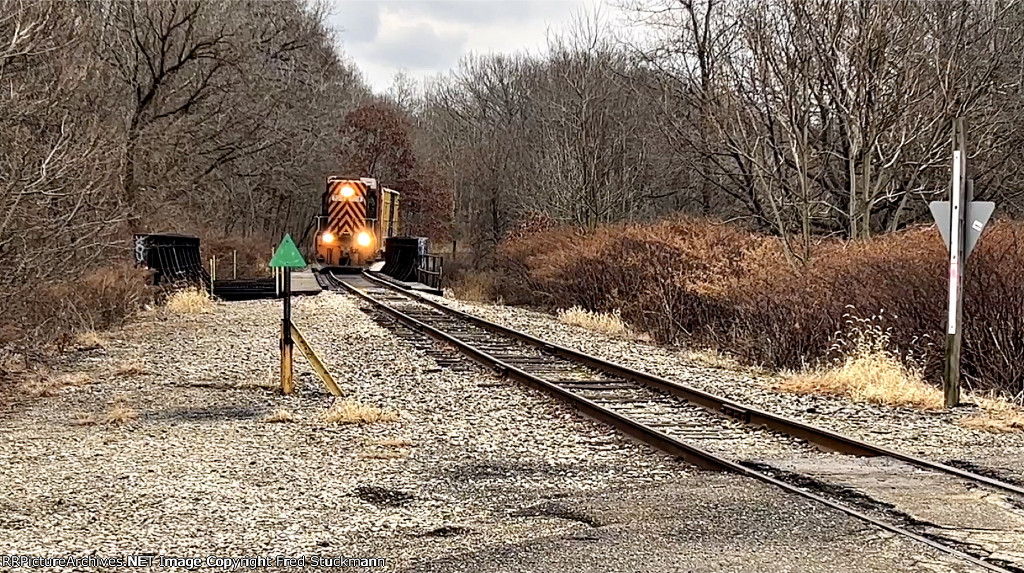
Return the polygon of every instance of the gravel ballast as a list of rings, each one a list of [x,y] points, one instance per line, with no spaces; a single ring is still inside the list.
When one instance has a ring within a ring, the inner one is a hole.
[[[278,301],[220,303],[208,314],[175,315],[153,310],[109,337],[105,348],[75,352],[60,365],[65,372],[86,372],[91,383],[69,385],[50,397],[13,396],[4,403],[0,421],[0,537],[4,554],[110,557],[137,554],[183,557],[308,556],[381,557],[391,571],[968,571],[972,569],[913,542],[891,536],[838,513],[745,478],[704,472],[627,440],[552,399],[474,368],[440,368],[429,355],[375,323],[349,296],[325,293],[295,300],[295,322],[327,363],[348,399],[398,412],[398,421],[366,425],[326,424],[321,416],[333,400],[299,358],[296,396],[276,394]],[[533,328],[580,342],[580,333],[542,315],[509,309],[474,307],[478,311],[536,323]],[[114,407],[136,412],[121,424],[106,421]],[[295,420],[270,424],[265,417],[282,409]],[[614,349],[618,340],[594,342]]]
[[[454,308],[555,343],[762,409],[877,444],[942,462],[968,462],[994,469],[1007,478],[1024,481],[1024,433],[992,433],[968,428],[956,423],[962,417],[978,413],[978,408],[969,404],[950,412],[898,408],[862,403],[853,403],[845,398],[784,393],[771,389],[778,378],[772,375],[739,368],[710,367],[689,359],[685,350],[646,343],[642,341],[609,336],[559,322],[556,316],[528,309],[483,303],[471,303],[448,298],[430,297]]]

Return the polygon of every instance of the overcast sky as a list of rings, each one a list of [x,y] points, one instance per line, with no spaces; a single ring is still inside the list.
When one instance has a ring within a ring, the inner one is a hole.
[[[331,25],[338,30],[343,51],[357,64],[374,90],[381,93],[390,86],[396,72],[402,68],[416,80],[452,69],[461,57],[469,53],[510,52],[526,50],[536,53],[543,50],[548,31],[561,29],[570,23],[575,14],[597,5],[601,0],[332,0]]]

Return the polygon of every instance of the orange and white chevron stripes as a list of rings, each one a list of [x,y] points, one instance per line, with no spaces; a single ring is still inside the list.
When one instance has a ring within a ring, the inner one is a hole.
[[[366,225],[366,185],[358,180],[330,180],[329,185],[329,192],[324,195],[324,210],[327,217],[327,224],[326,229],[339,238],[345,235],[354,235],[363,230]]]

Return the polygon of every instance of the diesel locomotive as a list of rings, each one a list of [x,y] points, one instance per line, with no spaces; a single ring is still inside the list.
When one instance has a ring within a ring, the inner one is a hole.
[[[317,218],[317,230],[315,238],[316,261],[325,266],[363,266],[381,257],[385,238],[396,236],[400,230],[400,192],[379,185],[377,180],[372,178],[332,177],[327,178],[326,189],[322,197],[321,213]]]

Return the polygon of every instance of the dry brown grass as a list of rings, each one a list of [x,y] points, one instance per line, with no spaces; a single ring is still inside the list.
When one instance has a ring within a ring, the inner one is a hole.
[[[867,240],[816,239],[806,264],[795,264],[779,237],[751,233],[741,227],[698,218],[682,217],[660,222],[606,225],[587,231],[566,227],[510,236],[494,253],[496,293],[512,304],[539,305],[552,308],[620,309],[624,320],[636,331],[648,332],[661,342],[722,348],[741,361],[774,370],[797,370],[833,358],[830,336],[843,327],[849,304],[855,304],[862,315],[885,313],[895,348],[915,352],[911,363],[921,368],[927,380],[938,380],[942,374],[947,277],[942,273],[947,255],[932,226],[921,226]],[[966,289],[973,294],[965,302],[963,376],[981,390],[994,389],[1008,395],[1024,394],[1024,322],[1005,319],[1024,315],[1024,221],[999,221],[991,225],[974,255]]]
[[[22,379],[19,388],[22,393],[31,397],[53,397],[58,395],[61,387],[54,378],[46,375],[31,375]]]
[[[75,425],[86,426],[92,426],[97,424],[97,421],[93,414],[89,413],[76,413],[75,418],[71,423]]]
[[[188,289],[178,290],[170,295],[165,302],[165,308],[169,311],[176,314],[199,314],[211,312],[213,308],[213,304],[208,292],[199,288],[190,288]]]
[[[1024,431],[1024,412],[1016,406],[992,396],[977,399],[978,405],[983,409],[981,413],[961,418],[958,423],[965,427],[991,433],[1014,433]]]
[[[58,374],[46,372],[42,373],[33,373],[23,378],[19,386],[22,393],[32,397],[52,397],[58,395],[61,389],[67,387],[81,387],[93,382],[92,377],[85,373],[78,372]]]
[[[90,330],[88,331],[80,332],[75,335],[75,342],[79,349],[84,350],[101,349],[105,347],[107,343],[106,338],[94,331]]]
[[[891,406],[903,406],[931,410],[944,408],[941,391],[924,382],[919,372],[908,368],[890,354],[864,354],[846,358],[840,365],[804,371],[788,377],[776,386],[778,390],[802,394],[821,394],[847,397],[855,401]]]
[[[114,374],[117,376],[126,376],[124,377],[144,375],[148,372],[144,363],[141,359],[137,358],[121,362],[114,370]]]
[[[85,269],[73,264],[51,280],[31,280],[33,286],[14,296],[2,295],[3,316],[0,320],[0,343],[18,353],[25,353],[37,360],[52,349],[61,352],[76,349],[80,346],[90,347],[99,340],[84,341],[76,340],[78,333],[91,330],[103,330],[120,326],[124,320],[151,300],[152,295],[145,281],[145,272],[129,264],[103,268]]]
[[[688,349],[682,353],[682,359],[687,362],[693,363],[705,367],[735,370],[740,369],[746,369],[750,371],[751,367],[745,368],[738,363],[735,359],[710,349]]]
[[[450,288],[446,289],[448,295],[456,299],[473,302],[489,302],[494,301],[495,279],[493,272],[477,271],[467,271],[459,274],[456,279],[452,281]]]
[[[610,336],[625,338],[633,338],[632,332],[622,320],[619,312],[605,313],[590,311],[578,306],[575,306],[567,310],[559,310],[557,314],[559,321],[566,324],[580,327]]]
[[[138,420],[139,416],[137,411],[126,404],[123,398],[117,398],[109,407],[104,417],[104,422],[109,425],[124,425]]]
[[[82,372],[71,372],[57,375],[57,379],[62,386],[79,387],[90,384],[95,381],[89,374]]]
[[[390,450],[383,451],[375,450],[368,451],[364,451],[360,456],[367,459],[383,459],[387,460],[396,459],[403,459],[409,457],[412,451],[407,450],[398,450],[400,451]]]
[[[362,457],[372,459],[401,459],[411,456],[413,443],[409,440],[400,438],[393,438],[376,441],[370,443],[366,451],[363,452]]]
[[[944,405],[941,391],[925,382],[920,370],[906,366],[890,349],[890,340],[887,332],[871,320],[852,322],[853,331],[846,346],[847,356],[836,364],[820,368],[806,370],[788,377],[775,387],[783,391],[804,394],[818,394],[848,397],[854,401],[871,403],[889,406],[902,406],[928,410],[942,409]]]
[[[297,421],[297,416],[289,410],[285,409],[277,409],[266,416],[262,421],[269,423],[288,423]]]
[[[329,409],[325,410],[322,417],[325,422],[335,424],[369,424],[381,422],[388,422],[397,420],[399,416],[397,412],[376,407],[361,404],[353,400],[347,400],[339,402],[335,402]]]

